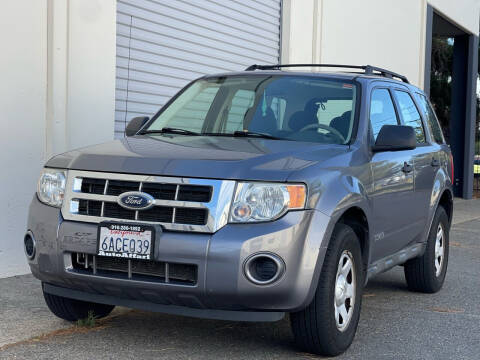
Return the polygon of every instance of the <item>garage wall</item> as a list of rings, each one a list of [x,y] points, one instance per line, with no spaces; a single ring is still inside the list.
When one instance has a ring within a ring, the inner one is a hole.
[[[389,69],[407,76],[410,82],[420,87],[424,86],[426,13],[427,3],[433,6],[435,10],[454,22],[460,27],[474,34],[479,33],[480,1],[476,0],[394,0],[367,0],[361,1],[339,0],[284,0],[282,20],[282,63],[337,63],[362,65],[369,64]]]
[[[2,2],[2,10],[0,14],[0,40],[2,45],[0,95],[0,143],[2,147],[0,153],[1,174],[0,184],[0,226],[2,233],[0,240],[0,278],[29,272],[23,250],[23,236],[26,230],[28,207],[36,189],[36,183],[43,164],[53,155],[76,148],[113,139],[114,123],[115,77],[116,0],[16,0]]]
[[[316,55],[320,44],[318,40],[320,22],[321,18],[321,0],[304,0],[300,1],[288,0],[283,0],[282,19],[282,30],[281,59],[283,64],[292,63],[318,63],[320,58]]]
[[[424,41],[426,0],[406,0],[402,1],[388,0],[351,1],[343,0],[308,0],[302,1],[284,0],[282,62],[301,62],[373,65],[389,69],[407,76],[412,83],[422,86],[423,81]]]
[[[480,10],[480,0],[428,0],[428,3],[437,11],[464,30],[473,34],[479,34]]]
[[[114,120],[115,68],[116,0],[48,0],[48,74],[47,85],[48,89],[47,122],[47,157],[76,148],[107,141],[113,139]]]
[[[386,68],[407,76],[411,83],[421,87],[423,86],[425,27],[425,16],[426,2],[422,0],[370,0],[367,4],[363,2],[351,2],[347,13],[339,0],[323,0],[322,28],[320,57],[322,62],[329,62],[363,64],[370,64]]]
[[[2,147],[0,153],[1,174],[0,179],[0,228],[2,232],[0,239],[0,277],[10,276],[28,271],[23,251],[22,241],[25,230],[28,205],[32,198],[39,173],[45,159],[45,141],[46,91],[47,7],[45,1],[31,0],[2,2],[2,10],[0,14],[0,34],[2,46],[2,56],[0,56],[0,67],[2,71],[2,79],[0,83],[0,143]],[[28,26],[19,26],[19,24],[28,24]]]
[[[280,41],[280,0],[155,0],[117,0],[117,45],[115,135],[121,138],[126,124],[134,116],[151,116],[188,82],[205,74],[241,70],[254,63],[277,63],[279,59]]]
[[[115,0],[69,0],[68,9],[68,15],[67,100],[67,124],[66,133],[68,138],[67,150],[113,140],[113,131],[115,84],[115,60],[116,4]]]

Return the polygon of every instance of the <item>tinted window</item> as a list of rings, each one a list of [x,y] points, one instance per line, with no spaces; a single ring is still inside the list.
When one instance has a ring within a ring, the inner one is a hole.
[[[414,128],[418,144],[419,143],[425,143],[425,136],[423,127],[421,117],[409,93],[402,91],[395,91],[402,120],[403,124]]]
[[[226,107],[224,111],[227,111],[228,113],[227,121],[221,123],[223,129],[231,132],[241,130],[243,129],[243,122],[245,115],[247,111],[253,104],[255,95],[254,91],[241,89],[236,92],[231,101],[230,107]]]
[[[435,114],[429,102],[425,96],[421,94],[417,93],[417,98],[418,98],[421,109],[423,112],[427,121],[430,131],[435,142],[441,144],[445,142],[442,131]]]
[[[286,108],[286,100],[282,98],[276,97],[272,97],[271,105],[270,106],[274,113],[279,125],[279,129],[284,127],[285,114]]]
[[[298,141],[343,144],[348,143],[351,137],[355,115],[355,106],[357,95],[356,86],[352,81],[325,79],[318,77],[257,75],[253,76],[227,76],[199,79],[182,92],[176,99],[155,118],[147,130],[158,130],[168,126],[203,133],[209,136],[231,136],[235,131],[244,130],[271,135],[277,138]]]
[[[230,102],[226,101],[224,105],[224,109],[228,114],[226,123],[225,121],[219,122],[219,127],[214,130],[224,132],[231,132],[243,130],[245,118],[248,110],[254,105],[255,95],[255,91],[251,90],[246,90],[240,89],[235,94]],[[277,122],[277,126],[280,127],[283,122],[285,111],[286,103],[284,99],[282,99],[272,96],[266,100]]]
[[[197,132],[201,131],[206,116],[210,108],[211,103],[216,96],[221,85],[216,84],[211,86],[197,89],[198,91],[188,93],[183,96],[180,96],[182,102],[182,106],[176,109],[170,106],[166,110],[162,115],[169,118],[168,127],[183,128],[184,124],[188,121],[188,130]]]
[[[320,124],[329,125],[332,120],[343,115],[346,111],[350,111],[352,107],[352,100],[338,100],[332,99],[322,103],[321,104],[318,109],[317,114],[318,121]]]
[[[389,91],[386,89],[375,89],[372,93],[371,99],[370,112],[370,119],[372,130],[372,134],[375,141],[380,130],[383,125],[398,125],[398,122],[394,107]]]

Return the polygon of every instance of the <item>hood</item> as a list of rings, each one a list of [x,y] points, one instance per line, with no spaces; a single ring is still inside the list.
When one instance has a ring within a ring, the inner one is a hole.
[[[317,164],[347,151],[347,146],[255,138],[233,137],[166,135],[154,136],[138,136],[121,139],[68,152],[54,157],[47,162],[46,166],[79,170],[171,176],[245,180],[286,181],[291,173]]]

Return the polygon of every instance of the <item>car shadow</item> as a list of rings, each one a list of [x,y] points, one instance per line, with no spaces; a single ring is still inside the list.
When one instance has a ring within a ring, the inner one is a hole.
[[[288,315],[283,320],[272,323],[233,322],[192,318],[133,310],[127,311],[120,316],[116,316],[110,321],[110,325],[102,331],[102,337],[106,339],[119,339],[119,333],[126,337],[132,346],[140,346],[143,352],[148,353],[162,349],[167,353],[171,351],[179,358],[185,357],[204,358],[234,358],[238,359],[265,358],[317,358],[310,354],[303,353],[295,346]],[[403,270],[382,274],[370,282],[365,290],[364,296],[371,299],[365,299],[369,305],[381,304],[390,299],[394,293],[403,292],[407,296],[408,291],[403,276]],[[369,317],[376,317],[368,321],[374,321],[380,328],[388,326],[388,321],[384,315],[389,311],[378,308],[374,314],[369,313]],[[362,348],[366,345],[357,343],[371,334],[362,334],[353,345],[353,349]],[[348,358],[355,354],[354,350],[348,350],[344,356]],[[363,327],[363,331],[371,332],[368,327]]]

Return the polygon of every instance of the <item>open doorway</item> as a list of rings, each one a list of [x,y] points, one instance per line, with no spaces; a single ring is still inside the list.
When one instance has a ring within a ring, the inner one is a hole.
[[[428,5],[427,14],[427,38],[425,72],[425,90],[429,95],[443,129],[446,140],[451,148],[454,159],[454,169],[455,177],[453,181],[455,197],[472,198],[474,188],[480,190],[480,140],[477,145],[476,139],[480,139],[480,135],[476,135],[479,129],[478,116],[478,99],[476,90],[478,77],[478,34],[470,34],[457,26]],[[474,162],[478,162],[478,171],[479,175],[474,177]]]
[[[450,145],[450,121],[451,111],[452,79],[454,38],[437,34],[434,34],[432,38],[430,89],[430,99],[435,109],[437,116],[442,128],[446,142]]]
[[[474,173],[474,183],[473,196],[480,199],[480,63],[478,63],[477,68],[477,78],[476,101],[476,107],[475,136],[475,150],[473,171]],[[480,45],[478,48],[478,56],[480,56]]]

